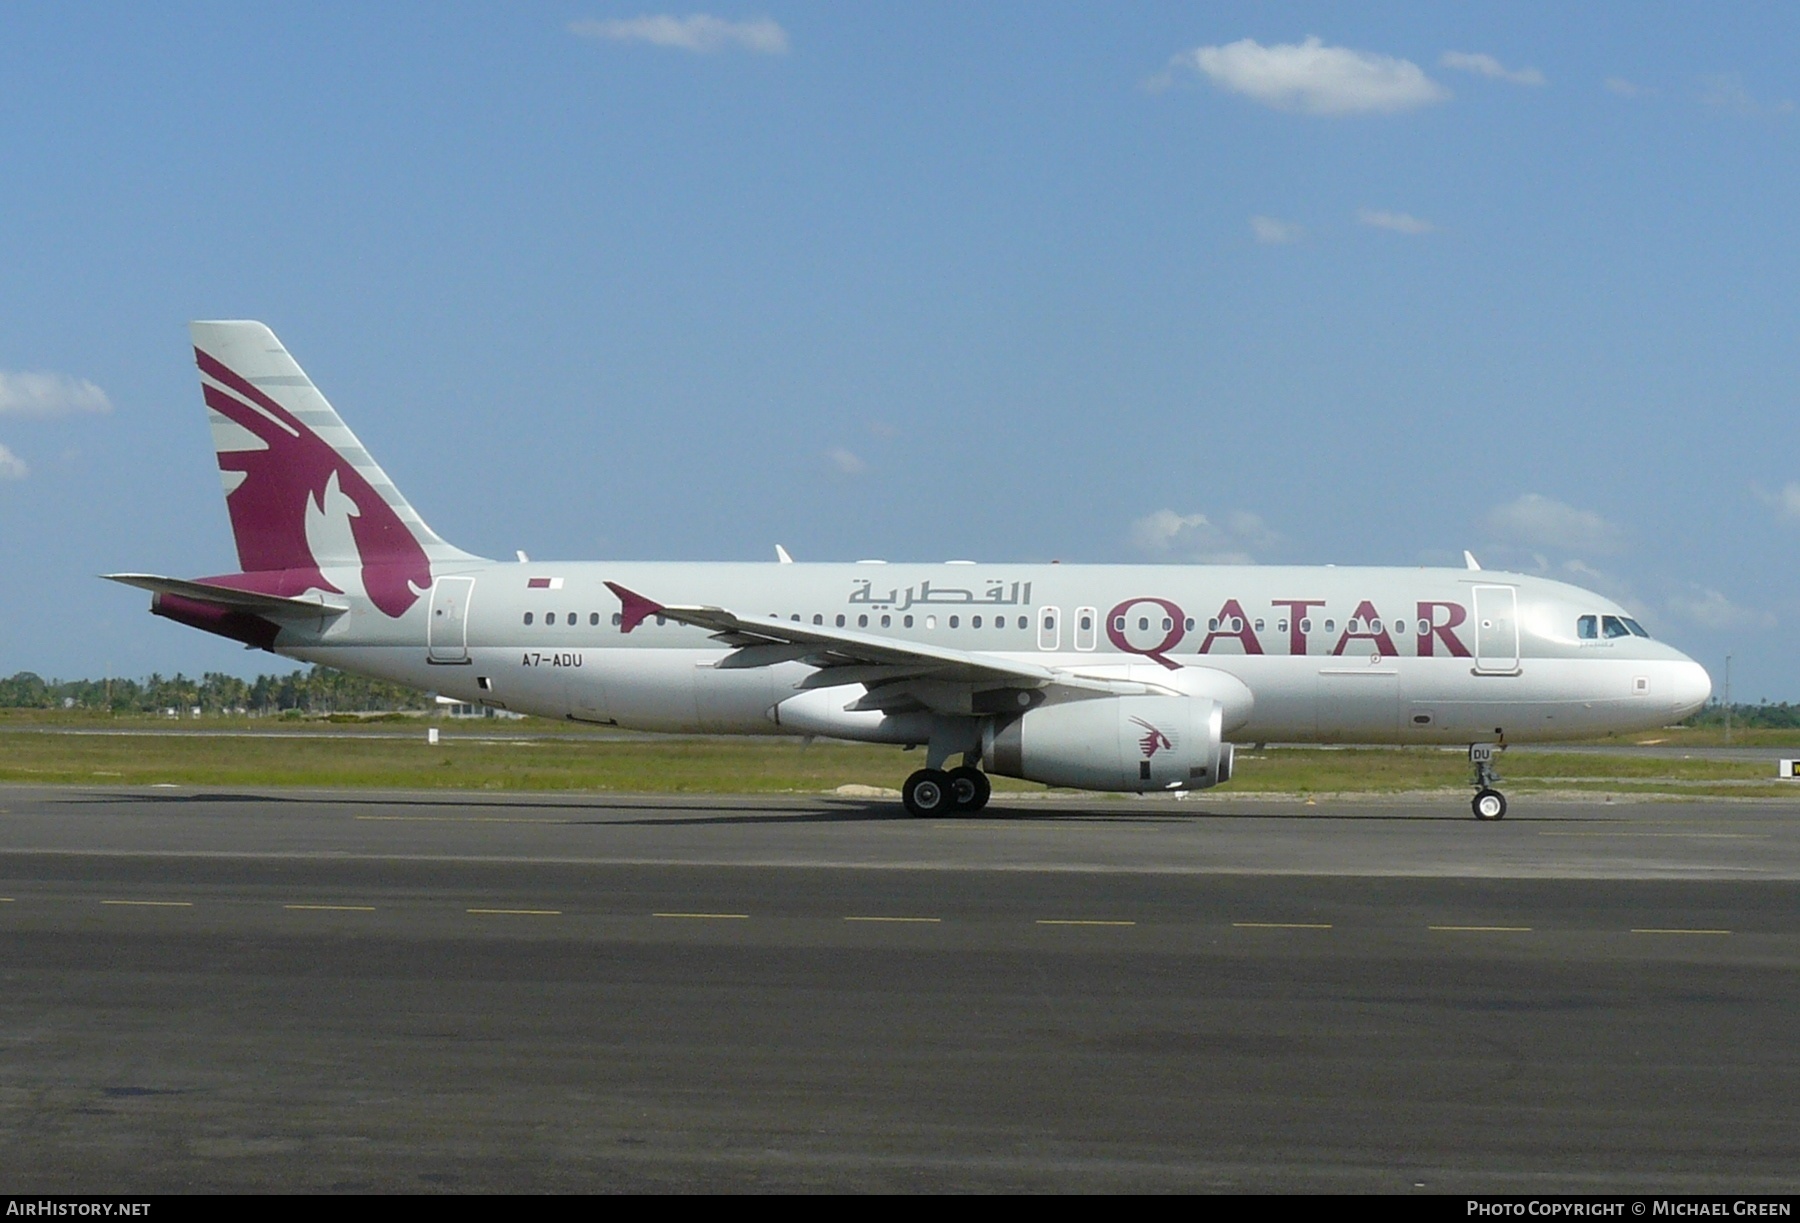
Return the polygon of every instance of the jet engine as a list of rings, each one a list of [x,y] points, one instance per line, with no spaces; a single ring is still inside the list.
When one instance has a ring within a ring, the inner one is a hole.
[[[989,725],[984,732],[982,758],[988,772],[1058,786],[1094,790],[1141,792],[1206,788],[1230,780],[1233,746],[1222,741],[1224,708],[1212,698],[1144,695],[1077,700],[1034,707],[1008,722]]]

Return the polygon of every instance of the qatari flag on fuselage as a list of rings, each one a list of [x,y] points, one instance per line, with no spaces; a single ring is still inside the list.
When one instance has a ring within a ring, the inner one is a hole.
[[[563,585],[563,579],[559,577],[529,577],[528,582],[528,589],[535,589],[560,590]]]

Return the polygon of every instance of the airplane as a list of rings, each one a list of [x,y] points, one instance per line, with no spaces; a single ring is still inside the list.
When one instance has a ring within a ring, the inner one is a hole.
[[[193,322],[191,335],[238,555],[239,571],[190,580],[130,572],[104,576],[151,592],[153,614],[263,650],[519,713],[648,731],[816,736],[925,749],[925,765],[906,779],[901,800],[918,817],[981,810],[996,775],[1091,791],[1183,793],[1221,785],[1233,776],[1234,743],[1467,744],[1474,769],[1472,812],[1482,821],[1505,817],[1494,754],[1508,744],[1581,738],[1664,726],[1699,710],[1712,693],[1708,673],[1604,596],[1539,576],[1466,568],[987,564],[794,563],[782,547],[774,563],[506,562],[463,552],[432,532],[266,325],[248,321]]]

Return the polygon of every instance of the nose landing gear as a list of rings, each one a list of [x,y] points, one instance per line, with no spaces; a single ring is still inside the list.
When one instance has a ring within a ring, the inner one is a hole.
[[[1496,821],[1504,818],[1508,805],[1503,794],[1494,788],[1500,779],[1494,767],[1495,752],[1502,749],[1490,744],[1471,744],[1468,757],[1475,768],[1474,786],[1478,787],[1471,804],[1474,817],[1480,821]]]

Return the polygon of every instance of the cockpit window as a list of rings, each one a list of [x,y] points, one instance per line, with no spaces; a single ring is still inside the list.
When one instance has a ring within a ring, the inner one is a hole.
[[[1636,620],[1629,617],[1610,615],[1598,616],[1590,614],[1577,617],[1577,637],[1582,640],[1595,640],[1603,637],[1610,640],[1630,636],[1636,636],[1648,639],[1650,635]]]

